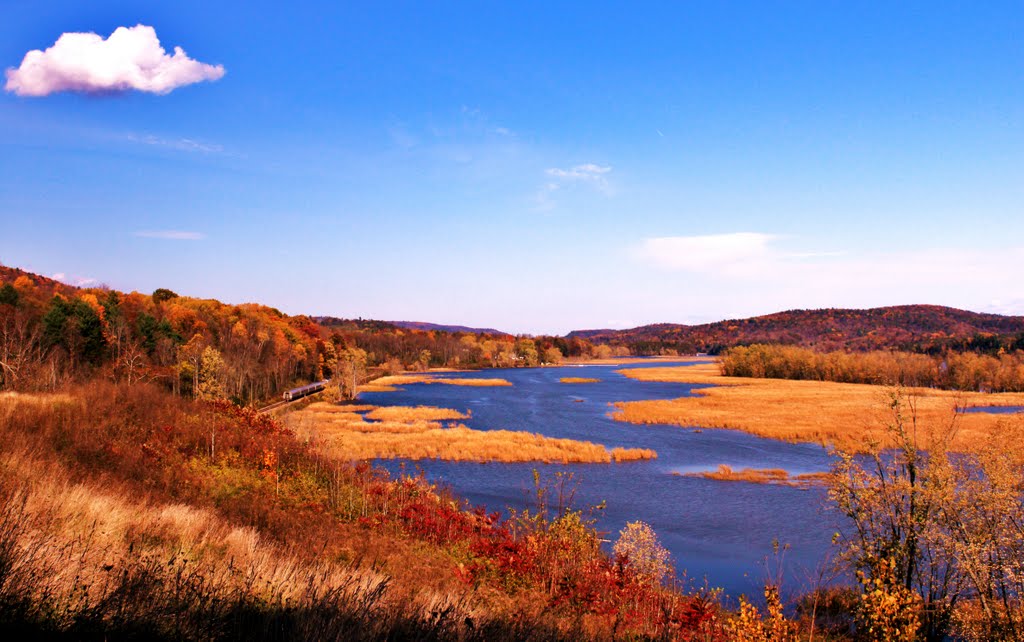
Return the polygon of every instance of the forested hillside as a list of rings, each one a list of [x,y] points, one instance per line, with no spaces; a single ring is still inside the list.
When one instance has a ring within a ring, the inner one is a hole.
[[[793,310],[744,319],[728,320],[699,325],[656,324],[625,330],[586,330],[569,333],[569,338],[585,338],[598,343],[627,346],[636,354],[656,354],[672,351],[683,353],[705,352],[716,353],[727,347],[757,343],[774,343],[807,347],[822,351],[837,350],[863,351],[885,349],[932,353],[948,350],[992,353],[1024,347],[1024,317],[986,314],[933,305],[908,305],[861,310],[846,309]]]
[[[0,268],[0,388],[19,390],[55,389],[69,380],[98,376],[117,381],[154,381],[182,395],[213,398],[226,396],[245,403],[267,397],[295,381],[314,378],[322,365],[323,346],[318,326],[305,316],[290,317],[273,308],[256,304],[228,305],[218,301],[181,296],[164,288],[150,294],[124,293],[104,288],[76,288],[16,269]]]
[[[510,335],[403,328],[387,322],[287,315],[274,308],[259,304],[227,304],[216,300],[192,298],[161,288],[151,294],[123,293],[105,287],[79,288],[21,270],[0,266],[0,390],[53,390],[70,381],[98,377],[124,382],[152,381],[184,397],[216,398],[226,397],[244,405],[267,399],[292,385],[342,375],[350,385],[376,373],[444,367],[514,367],[556,363],[567,357],[607,357],[616,352],[608,346],[594,346],[589,340],[554,337],[514,337]]]

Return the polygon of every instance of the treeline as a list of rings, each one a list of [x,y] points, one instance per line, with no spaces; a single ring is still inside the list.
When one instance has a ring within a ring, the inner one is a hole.
[[[809,380],[890,385],[895,384],[969,391],[1000,392],[1024,392],[1024,351],[1004,352],[997,355],[949,351],[941,355],[932,355],[885,351],[854,353],[839,351],[821,352],[793,346],[756,344],[751,346],[730,348],[722,354],[723,374],[729,376]]]
[[[378,321],[354,320],[321,317],[317,319],[324,328],[324,335],[336,346],[354,346],[366,352],[367,367],[383,367],[390,372],[426,369],[432,367],[472,368],[501,367],[532,367],[547,364],[557,364],[566,359],[579,358],[604,358],[629,355],[628,349],[621,346],[596,345],[587,339],[547,336],[514,336],[506,334],[496,334],[409,329]]]
[[[106,288],[78,288],[20,270],[0,267],[0,390],[55,390],[69,382],[99,377],[130,384],[150,380],[186,398],[228,398],[244,405],[267,399],[296,384],[335,377],[347,381],[350,392],[370,374],[442,367],[468,368],[537,366],[574,358],[623,356],[629,351],[574,338],[510,336],[400,328],[387,322],[306,317],[286,315],[273,308],[256,304],[228,305],[215,300],[189,298],[163,288],[148,295],[135,292],[125,294]]]

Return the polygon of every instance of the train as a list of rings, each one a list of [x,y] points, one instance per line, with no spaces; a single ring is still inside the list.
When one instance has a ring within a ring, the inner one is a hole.
[[[292,401],[324,390],[328,382],[327,380],[316,382],[303,386],[289,390],[283,393],[283,399],[286,401]]]

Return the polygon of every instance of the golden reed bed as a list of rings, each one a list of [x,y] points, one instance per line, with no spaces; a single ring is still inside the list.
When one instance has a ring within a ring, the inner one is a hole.
[[[868,440],[881,438],[888,416],[888,399],[891,389],[883,386],[826,382],[726,377],[721,374],[717,362],[690,366],[618,370],[634,380],[705,384],[717,386],[697,391],[697,397],[616,403],[613,419],[640,424],[658,423],[742,430],[759,436],[793,442],[808,442],[834,446],[846,451],[864,451]],[[949,426],[955,407],[1024,405],[1024,393],[968,393],[931,389],[909,388],[906,393],[912,394],[921,431]],[[1003,422],[1013,420],[996,414],[972,413],[958,416],[958,429],[951,447],[955,450],[970,451]],[[922,432],[922,444],[927,436]]]
[[[319,402],[287,416],[288,425],[299,435],[317,442],[325,453],[346,460],[385,458],[416,459],[435,459],[488,462],[606,463],[653,459],[657,456],[653,450],[612,448],[586,441],[553,438],[531,433],[505,430],[477,431],[452,421],[468,417],[456,410],[424,406],[412,407],[380,407],[367,410],[366,406],[345,406]]]
[[[720,481],[745,482],[763,484],[802,487],[825,483],[828,478],[828,473],[806,473],[791,476],[785,469],[764,469],[744,468],[736,470],[725,464],[721,464],[713,471],[685,473],[681,476],[692,477],[698,477]]]
[[[574,384],[597,383],[602,380],[596,378],[576,377],[564,377],[559,379],[560,383],[567,384]]]
[[[398,386],[417,383],[432,384],[440,384],[478,387],[503,386],[512,386],[512,382],[499,378],[458,378],[438,377],[431,374],[406,374],[385,376],[359,386],[359,392],[389,392],[397,390]]]

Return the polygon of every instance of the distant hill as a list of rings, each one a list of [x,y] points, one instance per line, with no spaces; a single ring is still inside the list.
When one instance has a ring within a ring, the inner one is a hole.
[[[72,292],[78,289],[74,286],[69,285],[51,278],[23,270],[19,268],[7,266],[0,264],[0,281],[7,283],[13,283],[20,278],[24,281],[30,282],[37,288],[39,288],[49,293],[60,292]]]
[[[390,324],[401,328],[412,329],[427,331],[440,331],[456,333],[482,334],[500,336],[512,336],[508,333],[492,328],[477,328],[459,325],[450,325],[411,321],[389,321]]]
[[[639,354],[655,354],[664,349],[674,349],[683,352],[717,352],[729,346],[756,343],[781,343],[827,350],[842,349],[860,351],[879,349],[899,349],[926,352],[949,348],[992,352],[1018,342],[1024,332],[1024,317],[980,313],[933,305],[906,305],[868,309],[837,309],[793,310],[744,319],[734,319],[699,325],[655,324],[624,330],[584,330],[571,332],[568,336],[604,343],[627,345]]]
[[[490,328],[476,328],[459,325],[448,325],[425,322],[403,321],[382,321],[366,319],[347,319],[328,316],[316,316],[311,318],[324,327],[332,329],[374,331],[379,332],[400,329],[423,331],[438,331],[452,333],[478,334],[496,336],[513,336],[508,333]]]

